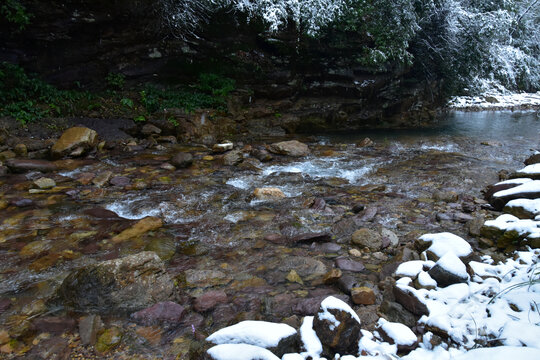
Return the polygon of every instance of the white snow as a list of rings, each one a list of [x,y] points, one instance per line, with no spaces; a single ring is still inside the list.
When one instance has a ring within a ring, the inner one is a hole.
[[[526,175],[533,174],[540,174],[540,163],[536,163],[527,166],[517,171],[518,174],[522,174]]]
[[[360,323],[361,323],[360,319],[354,310],[347,304],[343,301],[333,296],[329,296],[322,301],[320,307],[319,313],[317,315],[320,319],[327,320],[332,323],[331,328],[333,330],[332,326],[337,327],[341,323],[328,311],[331,309],[347,312],[355,319]]]
[[[421,286],[426,288],[429,287],[435,287],[437,286],[437,282],[426,272],[425,271],[421,271],[418,275],[418,281]]]
[[[539,214],[540,214],[540,199],[516,199],[509,201],[506,205],[507,207],[512,208],[521,208],[535,216]]]
[[[380,328],[393,340],[395,344],[400,345],[404,345],[408,346],[413,345],[417,341],[417,337],[410,328],[403,324],[394,322],[390,322],[382,318],[380,318],[377,325]]]
[[[516,231],[520,235],[525,235],[528,237],[540,237],[540,221],[537,221],[529,219],[520,219],[510,214],[503,214],[493,220],[485,221],[484,225],[488,227],[493,227],[505,231]]]
[[[440,258],[446,254],[446,253],[451,252],[459,257],[464,257],[470,255],[472,252],[472,248],[470,244],[466,241],[460,237],[451,233],[447,232],[442,233],[426,234],[420,237],[420,241],[421,240],[432,243],[430,247],[426,250],[431,252]]]
[[[502,197],[511,196],[522,193],[540,193],[540,180],[531,180],[533,181],[526,182],[522,184],[515,187],[497,192],[492,197]]]
[[[323,350],[321,342],[313,329],[313,324],[314,316],[306,316],[304,319],[299,331],[300,333],[301,340],[304,346],[305,351],[301,353],[305,357],[310,356],[316,359],[319,357]]]
[[[540,92],[535,93],[513,93],[504,95],[500,94],[489,94],[478,96],[464,96],[452,98],[447,105],[451,108],[458,109],[470,109],[479,108],[488,110],[507,109],[515,107],[519,107],[540,106]]]
[[[494,186],[500,185],[513,184],[522,184],[528,182],[533,181],[532,179],[528,178],[514,178],[516,179],[511,179],[496,183]]]
[[[418,260],[415,260],[411,261],[405,262],[399,265],[395,272],[397,276],[405,276],[413,278],[417,276],[423,269],[425,262],[426,261]]]
[[[207,352],[214,360],[251,360],[255,359],[262,360],[279,360],[278,357],[268,350],[260,347],[246,344],[220,344],[209,349]]]
[[[506,360],[510,359],[529,360],[536,360],[540,359],[540,350],[533,348],[514,346],[500,346],[496,347],[475,349],[454,358],[454,360]]]
[[[465,264],[452,252],[448,252],[438,260],[436,264],[445,270],[462,278],[468,278]]]
[[[246,344],[253,345],[265,348],[275,347],[283,339],[292,335],[296,334],[296,330],[292,327],[286,324],[276,323],[261,321],[243,321],[234,325],[221,329],[209,336],[206,340],[215,344]]]

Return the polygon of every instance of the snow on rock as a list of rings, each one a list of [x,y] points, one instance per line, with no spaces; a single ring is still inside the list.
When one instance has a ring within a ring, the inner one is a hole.
[[[452,98],[447,105],[451,108],[463,110],[470,109],[495,110],[522,108],[532,108],[540,106],[540,92],[535,93],[513,93],[507,94],[493,93],[477,96],[461,96]]]
[[[434,288],[437,286],[437,281],[432,278],[429,274],[428,272],[422,271],[418,274],[418,275],[417,279],[420,286],[427,289]]]
[[[530,199],[540,198],[540,180],[532,180],[534,181],[529,181],[514,187],[496,192],[489,200],[491,205],[497,210],[501,210],[508,201],[515,199],[523,198]]]
[[[252,345],[244,344],[220,344],[209,349],[207,353],[212,360],[279,360],[279,358],[267,349]]]
[[[427,255],[434,260],[438,259],[450,252],[459,257],[468,257],[472,252],[472,248],[469,243],[460,237],[451,233],[443,232],[444,233],[426,234],[419,238],[419,243],[431,244],[426,251]]]
[[[358,316],[350,306],[341,300],[333,296],[329,296],[322,301],[318,312],[313,321],[313,329],[323,345],[327,346],[333,353],[348,354],[356,354],[358,351],[358,342],[360,338],[360,320]]]
[[[540,359],[540,350],[534,348],[515,346],[500,346],[496,347],[475,349],[454,358],[454,360],[506,360],[510,359],[529,360],[535,360]]]
[[[305,351],[300,354],[306,356],[304,357],[310,356],[315,359],[319,358],[319,357],[323,350],[322,344],[317,335],[313,329],[314,316],[306,316],[300,328],[300,335],[303,346],[302,346]]]
[[[521,219],[530,219],[540,214],[540,199],[515,199],[508,202],[503,209],[505,213],[511,214]]]
[[[540,179],[540,163],[535,163],[537,164],[533,164],[526,166],[526,167],[519,170],[515,173],[516,176],[521,177],[528,177],[534,179]]]
[[[424,267],[425,261],[419,260],[415,260],[411,261],[405,262],[399,265],[395,272],[396,276],[404,276],[413,278],[417,276],[423,269]]]
[[[486,221],[481,229],[481,234],[482,236],[496,240],[498,248],[505,248],[520,241],[525,240],[527,244],[535,248],[540,245],[538,239],[540,239],[540,221],[528,219],[520,219],[510,214],[503,214],[493,220]]]
[[[399,350],[411,350],[416,346],[418,341],[417,337],[410,328],[403,324],[394,322],[390,322],[386,320],[381,318],[377,324],[377,331],[381,336],[383,340],[391,344],[396,344]]]
[[[219,330],[208,337],[206,340],[215,344],[245,344],[252,345],[271,350],[279,356],[294,349],[297,341],[297,333],[295,329],[289,325],[262,321],[252,321],[248,320]]]
[[[452,252],[448,252],[437,261],[434,267],[429,270],[428,275],[435,280],[439,286],[444,287],[454,284],[468,281],[469,277],[466,270],[466,267],[460,259]]]
[[[511,179],[499,182],[493,185],[495,186],[504,185],[508,185],[510,184],[515,185],[519,185],[523,184],[527,182],[533,181],[532,179],[528,178],[513,178],[515,179]]]

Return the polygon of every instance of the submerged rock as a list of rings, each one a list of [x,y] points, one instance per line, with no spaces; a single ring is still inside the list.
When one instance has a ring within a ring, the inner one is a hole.
[[[177,168],[187,168],[192,165],[193,161],[193,157],[192,154],[184,152],[179,152],[179,153],[175,155],[171,158],[170,163]]]
[[[31,171],[48,172],[52,172],[58,170],[57,165],[53,162],[48,161],[44,160],[16,159],[9,159],[5,164],[11,171],[17,173],[21,173]]]
[[[174,281],[165,270],[164,264],[154,252],[142,252],[141,253],[117,259],[102,262],[84,267],[69,274],[63,282],[57,292],[59,300],[67,307],[76,311],[110,314],[128,313],[142,309],[158,301],[170,300],[174,293]]]
[[[139,236],[149,231],[158,229],[162,227],[163,223],[161,219],[156,217],[149,216],[140,220],[133,226],[123,231],[117,235],[112,238],[112,241],[116,243],[131,239],[135,237]]]
[[[158,323],[168,323],[172,324],[179,323],[183,316],[185,312],[184,307],[174,302],[170,301],[166,301],[164,302],[160,302],[150,307],[136,312],[131,314],[131,318],[142,324],[146,325],[150,325]]]
[[[74,127],[65,131],[51,149],[51,155],[55,158],[59,158],[71,154],[75,156],[77,155],[81,155],[98,144],[98,135],[96,131],[85,127]]]

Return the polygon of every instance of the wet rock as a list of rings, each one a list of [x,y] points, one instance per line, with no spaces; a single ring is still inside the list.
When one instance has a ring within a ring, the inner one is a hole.
[[[40,178],[34,181],[34,184],[40,189],[48,189],[52,188],[56,186],[56,182],[52,179],[43,177]]]
[[[173,257],[176,252],[176,244],[174,239],[168,238],[155,238],[149,241],[145,247],[145,251],[154,251],[163,261],[169,260]]]
[[[358,147],[370,147],[374,145],[374,142],[369,138],[367,137],[358,143],[357,144]]]
[[[328,233],[303,233],[294,236],[289,240],[293,243],[302,243],[323,242],[327,242],[331,240],[331,235]]]
[[[215,153],[223,153],[227,151],[231,150],[234,148],[234,144],[232,142],[228,141],[224,141],[223,143],[215,144],[212,147],[212,151]]]
[[[358,286],[358,282],[355,277],[354,277],[350,274],[343,274],[338,280],[337,284],[340,290],[349,295],[352,289],[353,288]]]
[[[17,156],[15,152],[8,150],[6,151],[4,151],[0,152],[0,161],[6,161],[10,159],[14,159]]]
[[[473,216],[472,216],[468,214],[457,212],[459,213],[454,213],[452,216],[452,220],[462,223],[466,223],[474,219]]]
[[[467,223],[467,226],[469,234],[473,236],[479,236],[481,233],[481,229],[484,224],[485,220],[485,216],[483,215],[477,215],[471,220]]]
[[[33,206],[34,205],[34,201],[32,199],[24,198],[14,198],[9,201],[10,204],[17,207],[21,208]]]
[[[321,341],[323,345],[329,349],[332,356],[337,353],[342,354],[358,354],[358,345],[361,334],[360,320],[354,311],[344,302],[334,297],[328,297],[322,302],[318,312],[313,321],[313,328],[318,337]]]
[[[157,135],[161,134],[162,130],[156,126],[151,124],[146,124],[142,127],[141,132],[141,134],[145,136],[156,135]]]
[[[8,167],[4,166],[0,166],[0,177],[6,176],[8,172]]]
[[[12,303],[10,299],[6,298],[2,298],[4,299],[0,299],[0,314],[4,313],[4,312],[10,308]]]
[[[227,153],[223,156],[223,164],[227,166],[232,166],[237,165],[243,161],[243,155],[242,151],[238,150],[234,150]]]
[[[114,186],[124,187],[129,185],[131,182],[131,181],[128,177],[124,176],[115,176],[110,180],[110,184]]]
[[[312,244],[311,248],[317,251],[318,251],[326,253],[337,253],[341,251],[341,245],[335,243],[329,242],[325,242],[327,243],[316,244]]]
[[[196,312],[204,312],[212,309],[219,304],[224,304],[228,302],[228,296],[224,291],[220,290],[212,290],[214,291],[209,291],[201,295],[196,298],[193,305]]]
[[[103,354],[111,350],[120,344],[123,334],[121,329],[117,327],[113,327],[104,331],[99,337],[95,346],[96,351]]]
[[[192,154],[184,152],[179,152],[171,158],[170,163],[177,168],[186,168],[190,167],[193,163],[193,158]]]
[[[433,192],[432,197],[434,200],[449,203],[456,202],[458,199],[458,194],[453,191],[445,191],[437,190]]]
[[[383,227],[381,230],[381,232],[383,248],[390,247],[396,247],[399,243],[399,239],[397,235],[392,231],[388,229]]]
[[[262,171],[262,165],[260,161],[254,158],[247,158],[242,161],[238,166],[242,169],[250,170],[251,171],[258,172]]]
[[[267,162],[273,160],[273,158],[272,156],[267,150],[259,148],[254,148],[250,153],[250,155],[262,162]]]
[[[352,234],[351,240],[353,244],[360,246],[369,248],[372,251],[376,251],[380,250],[383,246],[383,238],[379,232],[367,228],[363,228],[356,231]]]
[[[293,269],[287,274],[286,278],[289,282],[293,283],[297,283],[301,285],[305,284],[304,283],[302,279],[294,269]]]
[[[527,158],[524,162],[524,164],[528,166],[533,164],[540,163],[540,153],[535,153]]]
[[[378,211],[378,207],[371,206],[366,208],[358,214],[357,219],[357,221],[364,222],[369,222],[374,219]]]
[[[270,234],[265,235],[264,240],[277,244],[284,245],[282,244],[286,244],[290,241],[286,237],[280,234],[274,233]]]
[[[302,157],[308,155],[310,151],[308,146],[296,140],[292,140],[290,141],[285,141],[272,144],[267,147],[269,151],[277,154],[286,155],[296,157]]]
[[[336,267],[342,270],[356,272],[360,272],[366,269],[363,263],[359,261],[353,260],[346,258],[341,257],[335,260]]]
[[[72,154],[74,156],[83,154],[90,149],[97,145],[98,141],[98,136],[97,132],[85,127],[74,127],[65,131],[52,147],[51,150],[51,155],[55,158],[60,158],[60,157]]]
[[[142,309],[157,301],[165,301],[170,299],[174,292],[174,281],[165,270],[164,264],[154,252],[142,252],[141,253],[113,260],[106,261],[84,267],[78,270],[71,272],[63,282],[57,292],[58,297],[66,307],[83,312],[91,312],[109,314],[115,314],[128,313]]]
[[[393,286],[393,294],[397,302],[403,306],[407,310],[416,315],[428,315],[429,313],[426,305],[419,299],[416,296],[411,290],[406,288],[402,288],[399,286]]]
[[[28,153],[28,149],[26,145],[21,143],[15,146],[14,149],[15,154],[19,157],[27,157]]]
[[[170,301],[166,301],[157,303],[150,307],[131,314],[131,318],[139,323],[146,325],[151,325],[160,323],[164,323],[175,324],[180,322],[183,316],[185,311],[184,307],[174,302]]]
[[[264,188],[257,188],[255,189],[253,194],[257,199],[262,200],[276,200],[281,199],[286,197],[284,193],[278,188],[271,187],[268,187]]]
[[[39,332],[47,332],[59,334],[75,329],[76,325],[76,321],[72,318],[51,316],[46,316],[37,318],[32,321],[32,329],[33,329]]]
[[[52,172],[58,169],[55,163],[50,161],[42,160],[18,159],[10,159],[5,163],[8,168],[13,172],[18,173],[22,173],[31,171],[48,172]]]
[[[351,290],[351,296],[352,300],[355,304],[362,305],[371,305],[375,304],[376,298],[376,296],[374,292],[371,288],[363,286],[364,287],[353,287]]]
[[[186,285],[190,287],[197,287],[204,288],[212,286],[220,285],[224,285],[232,281],[223,272],[216,270],[202,270],[190,269],[185,271]]]
[[[31,351],[25,354],[25,358],[29,359],[33,359],[62,360],[66,360],[71,359],[71,350],[69,346],[68,340],[57,336],[39,342],[36,346],[33,347]]]
[[[336,269],[334,268],[325,274],[323,278],[323,283],[326,284],[333,284],[337,282],[342,276],[343,275],[341,270],[340,269]]]
[[[94,345],[97,340],[97,335],[103,325],[100,316],[92,314],[84,317],[80,320],[79,325],[79,333],[82,345]]]
[[[327,270],[326,266],[321,261],[314,259],[310,257],[295,256],[285,258],[281,263],[279,267],[281,271],[289,272],[294,269],[298,275],[304,279],[309,281],[315,278],[324,276],[326,274]]]
[[[98,207],[97,208],[93,208],[85,210],[83,214],[100,219],[119,219],[119,216],[114,212],[110,210]]]
[[[116,243],[122,242],[133,238],[141,235],[149,231],[156,230],[162,227],[163,223],[161,219],[156,217],[149,216],[140,220],[133,226],[123,231],[119,234],[113,237],[111,240]]]
[[[95,186],[100,187],[104,186],[109,181],[113,174],[112,171],[105,171],[100,173],[95,177],[93,178],[92,182]]]

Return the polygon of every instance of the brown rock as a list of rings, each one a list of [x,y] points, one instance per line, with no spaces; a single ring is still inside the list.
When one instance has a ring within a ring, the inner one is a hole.
[[[394,296],[397,302],[402,305],[405,309],[411,312],[416,315],[428,315],[429,313],[427,306],[410,291],[408,289],[404,289],[398,286],[393,286],[393,292]]]
[[[40,332],[47,332],[60,334],[74,329],[76,325],[76,321],[72,318],[51,316],[47,316],[43,317],[37,318],[32,321],[32,328]]]
[[[367,228],[363,228],[358,230],[353,233],[351,239],[352,243],[356,244],[356,245],[369,248],[372,251],[377,251],[381,249],[383,245],[383,239],[380,233],[374,230],[372,230]]]
[[[49,161],[43,160],[16,159],[11,159],[6,161],[6,165],[12,172],[19,173],[27,172],[31,171],[48,172],[52,172],[57,170],[57,167],[55,163]]]
[[[82,154],[97,145],[98,140],[98,136],[97,132],[85,127],[74,127],[65,131],[51,149],[51,155],[56,158],[71,154],[71,153]]]
[[[364,305],[371,305],[375,304],[376,298],[374,291],[371,288],[367,287],[355,287],[351,289],[351,295],[352,299],[355,304]]]
[[[340,279],[342,275],[342,271],[339,269],[334,268],[325,274],[323,278],[323,282],[326,284],[331,284],[335,283]]]
[[[172,324],[179,323],[183,316],[185,311],[184,307],[174,302],[170,301],[164,301],[156,304],[150,307],[131,314],[131,318],[138,322],[146,325],[150,325],[160,323],[168,323]]]
[[[128,240],[141,235],[149,231],[155,230],[161,228],[163,224],[161,219],[156,217],[148,216],[138,221],[134,226],[123,231],[119,234],[113,237],[112,240],[113,242],[117,243]]]
[[[274,200],[281,199],[286,197],[284,193],[278,188],[271,187],[267,187],[265,188],[256,188],[253,193],[256,198],[260,200]]]

